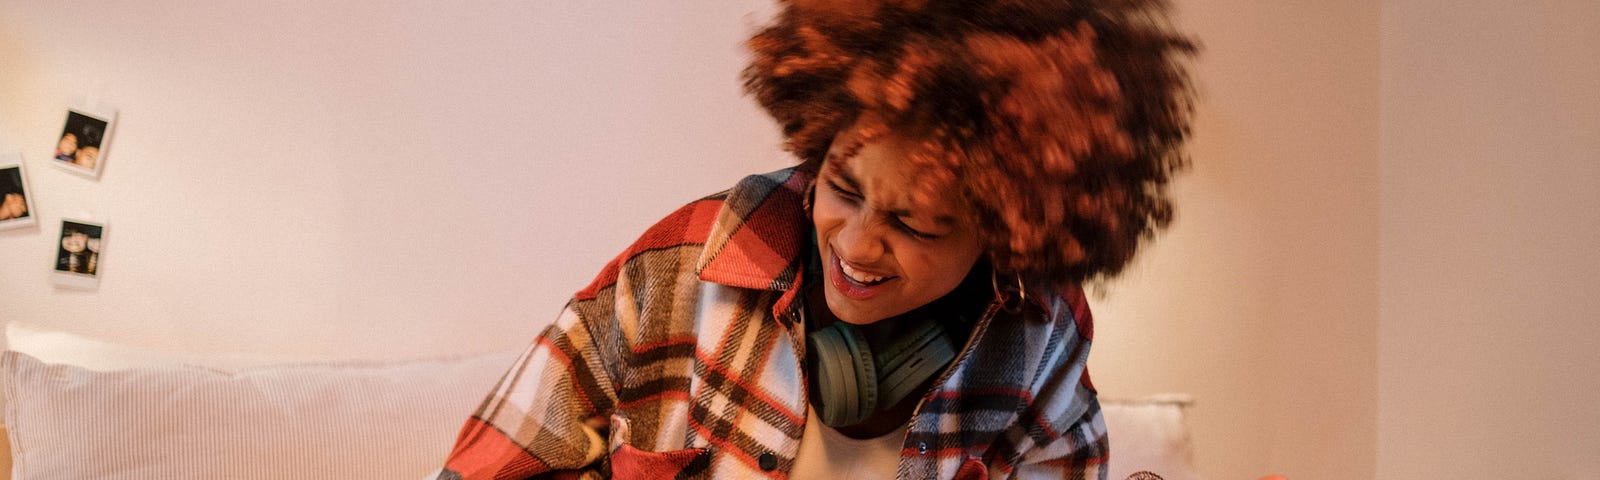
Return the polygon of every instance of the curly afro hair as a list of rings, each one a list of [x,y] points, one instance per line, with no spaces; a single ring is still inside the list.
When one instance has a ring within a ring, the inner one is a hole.
[[[789,148],[812,172],[830,155],[845,162],[864,144],[889,134],[914,140],[923,151],[908,156],[920,173],[917,188],[928,196],[958,192],[974,213],[973,224],[984,231],[985,252],[995,270],[1036,282],[1058,285],[1114,276],[1131,260],[1140,243],[1171,222],[1173,205],[1165,192],[1170,176],[1188,164],[1181,147],[1188,133],[1193,109],[1183,61],[1194,54],[1197,45],[1169,25],[1165,0],[1095,0],[899,1],[780,0],[782,8],[773,22],[747,41],[754,57],[744,73],[746,89],[780,124]]]

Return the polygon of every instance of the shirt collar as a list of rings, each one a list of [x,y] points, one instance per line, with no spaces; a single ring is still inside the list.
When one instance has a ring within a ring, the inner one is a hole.
[[[794,167],[766,174],[747,176],[728,192],[717,215],[696,268],[701,280],[741,288],[787,291],[796,285],[805,259],[805,249],[809,247],[809,225],[803,204],[804,197],[813,177],[800,169]]]

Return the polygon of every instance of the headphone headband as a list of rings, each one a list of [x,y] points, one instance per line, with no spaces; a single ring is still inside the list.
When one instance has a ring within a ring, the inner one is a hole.
[[[836,322],[807,336],[807,344],[816,357],[818,390],[822,403],[819,409],[819,418],[827,425],[840,427],[858,424],[877,411],[893,406],[911,394],[916,388],[955,358],[956,353],[941,324],[936,321],[926,320],[918,323],[913,331],[887,346],[882,355],[875,355],[858,328],[845,322]]]

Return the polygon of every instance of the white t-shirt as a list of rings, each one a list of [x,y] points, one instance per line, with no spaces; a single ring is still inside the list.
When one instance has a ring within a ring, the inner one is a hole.
[[[907,429],[903,426],[882,436],[868,439],[856,439],[848,437],[823,423],[817,416],[814,408],[808,408],[806,425],[794,466],[788,478],[799,479],[818,479],[895,478]]]

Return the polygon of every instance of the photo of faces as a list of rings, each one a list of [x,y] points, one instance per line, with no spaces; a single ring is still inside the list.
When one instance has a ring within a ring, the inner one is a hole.
[[[69,170],[96,178],[101,168],[112,125],[112,115],[97,115],[78,110],[68,110],[65,125],[58,139],[53,155],[54,163]]]
[[[13,228],[35,224],[36,217],[26,183],[26,176],[20,161],[13,161],[13,157],[0,156],[0,229]]]
[[[55,267],[55,273],[58,280],[70,280],[66,282],[74,286],[94,286],[93,281],[99,276],[99,265],[105,230],[104,224],[80,220],[63,220]],[[84,280],[92,281],[85,284]]]

